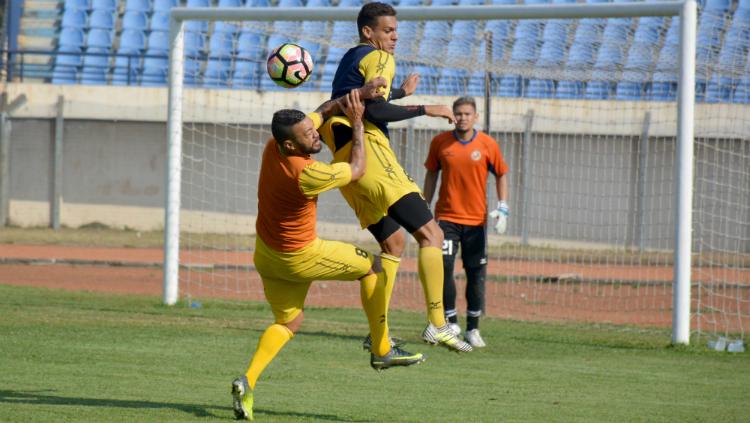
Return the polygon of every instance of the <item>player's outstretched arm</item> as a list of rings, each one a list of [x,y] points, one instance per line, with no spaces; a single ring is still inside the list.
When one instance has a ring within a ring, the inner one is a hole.
[[[399,89],[392,89],[391,94],[391,98],[394,100],[402,98],[411,95],[415,92],[421,76],[417,73],[410,73],[404,81]]]
[[[367,83],[358,89],[357,89],[360,100],[369,100],[377,98],[382,98],[383,94],[382,88],[386,86],[386,80],[382,77],[377,77]],[[343,96],[333,100],[329,100],[319,106],[315,111],[316,112],[321,114],[325,122],[329,117],[341,114],[343,110],[342,99],[347,96]]]
[[[342,110],[349,119],[352,125],[352,130],[351,153],[349,163],[351,167],[351,181],[356,181],[364,175],[366,162],[366,155],[364,145],[364,126],[362,120],[365,111],[365,107],[360,98],[360,91],[354,88],[349,94],[340,98]]]
[[[401,106],[387,102],[382,98],[378,98],[367,102],[367,106],[365,114],[365,118],[373,122],[395,122],[423,115],[446,118],[451,123],[455,123],[455,118],[452,111],[448,106],[440,105]]]

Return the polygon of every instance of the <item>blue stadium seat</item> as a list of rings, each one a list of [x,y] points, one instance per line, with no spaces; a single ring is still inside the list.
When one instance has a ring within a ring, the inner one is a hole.
[[[228,88],[228,84],[230,80],[231,68],[231,62],[226,59],[219,59],[213,58],[208,60],[203,78],[203,86],[217,88]]]
[[[58,53],[55,57],[55,61],[51,83],[58,84],[73,84],[77,82],[77,69],[81,64],[80,48],[63,46],[58,49]]]
[[[64,11],[61,22],[61,27],[66,28],[73,28],[82,29],[86,28],[87,24],[87,15],[85,11],[76,9],[69,9]]]
[[[331,5],[329,0],[308,0],[306,7],[330,7]]]
[[[83,32],[79,29],[75,28],[64,28],[60,31],[60,35],[58,41],[59,46],[63,47],[67,47],[82,48],[84,41],[84,36]]]
[[[114,16],[112,12],[104,10],[93,10],[90,16],[89,21],[89,27],[92,29],[103,29],[112,30],[114,27]]]
[[[170,29],[169,12],[158,11],[154,13],[151,18],[150,25],[150,31],[169,31]]]
[[[464,6],[483,5],[485,4],[483,0],[459,0],[458,3],[460,5]]]
[[[104,29],[91,29],[87,37],[86,44],[89,49],[92,48],[106,49],[108,50],[112,48],[112,35],[111,31]]]
[[[167,12],[173,7],[178,6],[178,0],[154,0],[153,3],[152,8],[154,12]]]
[[[706,0],[703,9],[707,11],[721,12],[725,12],[729,11],[731,4],[731,0]]]
[[[265,41],[263,35],[253,32],[241,32],[238,37],[237,44],[237,57],[246,60],[259,62],[265,60]]]
[[[616,83],[612,81],[592,80],[587,83],[584,96],[586,99],[599,100],[607,99],[614,96],[616,91]],[[597,78],[596,74],[592,77]]]
[[[540,50],[541,26],[541,21],[533,20],[523,20],[517,25],[515,33],[515,42],[511,51],[509,64],[529,64],[535,62]]]
[[[126,29],[121,33],[120,38],[120,49],[127,49],[132,50],[141,51],[145,49],[146,40],[144,32],[139,30]]]
[[[259,63],[240,60],[238,60],[235,65],[233,76],[233,85],[238,88],[253,89],[258,89],[259,83],[259,76],[262,75],[262,70]]]
[[[320,86],[320,90],[326,92],[332,92],[332,83],[338,66],[338,62],[334,61],[328,61],[323,65]]]
[[[502,61],[506,51],[506,47],[510,37],[510,21],[502,20],[495,20],[491,21],[488,21],[484,30],[492,33],[492,57],[494,62],[498,62]]]
[[[477,65],[477,69],[468,76],[466,83],[466,94],[474,96],[485,96],[485,71],[482,69],[486,63],[485,54],[482,52],[485,52],[487,47],[486,42],[483,38],[474,54],[475,59],[474,61]],[[470,59],[468,63],[472,63]]]
[[[231,33],[225,32],[214,32],[211,37],[209,43],[209,58],[231,58],[234,48],[234,39]]]
[[[440,76],[440,71],[433,66],[423,65],[416,66],[414,71],[420,75],[419,92],[421,94],[433,95],[438,93],[438,80]]]
[[[160,54],[156,52],[162,52],[166,55],[169,50],[169,33],[164,31],[152,31],[148,37],[147,54]]]
[[[396,46],[396,55],[402,57],[412,57],[416,55],[419,44],[417,40],[417,31],[418,29],[417,22],[413,21],[405,21],[399,23],[398,34],[399,32],[399,41]],[[350,36],[356,37],[356,29]]]
[[[528,83],[526,90],[525,96],[531,98],[551,98],[554,96],[555,88],[554,81],[547,79],[531,79]]]
[[[491,4],[496,5],[512,5],[517,3],[516,0],[492,0],[491,3]]]
[[[750,78],[747,77],[747,72],[745,77],[735,88],[732,94],[732,102],[746,104],[750,103]]]
[[[125,12],[132,11],[145,13],[146,12],[150,12],[152,9],[152,7],[149,0],[126,0],[125,5]]]
[[[559,81],[555,93],[555,97],[561,99],[578,99],[583,97],[584,91],[584,86],[582,82],[578,81]]]
[[[116,85],[133,85],[137,84],[141,68],[141,57],[145,48],[145,36],[142,31],[134,30],[124,30],[120,36],[120,42],[115,59],[112,83]]]
[[[362,4],[362,0],[341,0],[339,3],[338,7],[361,7],[363,3]],[[402,5],[407,5],[403,3],[402,3]]]
[[[133,85],[137,84],[141,66],[141,53],[136,51],[131,51],[120,49],[116,55],[113,68],[112,85]]]
[[[525,90],[523,86],[524,82],[520,76],[514,75],[507,75],[500,78],[498,91],[498,95],[502,97],[520,97]]]
[[[214,25],[213,33],[227,33],[233,36],[237,33],[239,29],[238,24],[231,22],[218,21]]]
[[[186,6],[189,7],[210,7],[210,1],[208,0],[187,0]]]
[[[96,47],[87,49],[86,55],[84,57],[81,79],[81,84],[94,85],[103,85],[107,83],[107,77],[109,69],[110,50],[105,48],[94,48]]]
[[[714,74],[707,86],[706,90],[705,101],[709,103],[728,102],[731,100],[733,88],[738,83],[731,78],[718,76],[719,75]]]
[[[111,12],[115,12],[117,5],[116,0],[93,0],[90,7],[94,10],[102,10]]]
[[[322,34],[326,34],[326,22],[312,21],[305,21],[302,25],[302,34],[311,37],[320,38]],[[320,57],[321,49],[320,43],[309,40],[298,40],[297,44],[299,44],[308,51],[316,63],[323,58]],[[309,2],[307,6],[310,6]]]
[[[205,40],[203,34],[192,32],[184,32],[184,49],[186,57],[193,57],[193,58],[201,56],[205,48]]]
[[[279,0],[278,5],[278,7],[303,7],[304,5],[302,1],[303,0]]]
[[[197,86],[202,77],[201,70],[201,62],[197,60],[190,58],[185,58],[185,69],[183,81],[183,84],[188,87]]]
[[[145,13],[138,11],[134,11],[130,10],[125,12],[123,16],[122,22],[122,26],[123,30],[128,29],[138,30],[143,31],[148,29],[148,21]]]
[[[86,11],[91,8],[91,0],[65,0],[63,6],[64,10],[79,10]]]
[[[659,35],[664,23],[665,18],[659,17],[642,17],[638,19],[636,30],[633,37],[633,42],[650,43],[657,43],[659,39]]]
[[[399,5],[402,6],[420,6],[424,4],[423,0],[400,0]]]
[[[426,23],[421,41],[420,41],[416,57],[420,60],[424,61],[428,61],[435,57],[442,57],[447,46],[446,40],[451,32],[450,26],[444,21],[430,21]]]
[[[432,5],[435,6],[452,6],[457,4],[457,0],[432,0]]]
[[[222,8],[231,7],[242,7],[243,5],[241,0],[219,0],[218,3],[218,7]]]
[[[460,95],[466,92],[466,80],[467,72],[461,69],[443,68],[437,86],[437,93],[440,95],[449,95],[451,96]]]
[[[143,71],[141,81],[141,85],[146,86],[163,86],[167,84],[168,59],[166,56],[160,57],[155,57],[149,49],[144,57],[143,66]]]
[[[619,100],[640,100],[644,97],[645,93],[644,84],[640,82],[626,81],[623,80],[617,83],[615,98]]]

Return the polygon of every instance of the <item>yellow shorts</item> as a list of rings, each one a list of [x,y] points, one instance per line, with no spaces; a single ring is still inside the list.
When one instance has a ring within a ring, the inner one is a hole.
[[[365,174],[358,180],[340,188],[341,193],[359,219],[361,227],[365,228],[380,221],[387,213],[389,207],[406,195],[413,192],[421,194],[421,190],[400,164],[390,146],[389,139],[374,125],[368,124],[365,131],[366,169]],[[320,133],[327,145],[334,151],[334,145],[332,125],[337,124],[350,125],[347,118],[337,116],[329,119],[323,126]],[[350,159],[351,143],[347,143],[334,152],[334,162],[346,162]]]
[[[329,280],[354,281],[367,274],[372,266],[374,258],[372,254],[351,244],[335,241],[318,239],[299,250],[291,252],[278,252],[267,246],[257,235],[254,255],[254,265],[262,279],[266,298],[271,306],[276,323],[283,324],[288,323],[296,318],[302,310],[310,284],[316,280]]]

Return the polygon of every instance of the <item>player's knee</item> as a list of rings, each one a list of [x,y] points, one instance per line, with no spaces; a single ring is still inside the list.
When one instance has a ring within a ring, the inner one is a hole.
[[[421,247],[425,247],[430,246],[438,248],[442,248],[444,237],[443,231],[435,221],[431,220],[416,231],[413,234],[415,238]]]
[[[405,242],[406,240],[403,231],[400,230],[395,232],[382,242],[380,244],[383,252],[398,257],[402,256],[405,246]]]
[[[304,319],[304,312],[300,310],[300,313],[291,321],[285,324],[284,324],[293,334],[297,332],[299,329]]]

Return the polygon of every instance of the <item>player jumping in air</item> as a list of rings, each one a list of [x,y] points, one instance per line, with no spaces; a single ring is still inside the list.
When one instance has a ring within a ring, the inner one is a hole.
[[[370,359],[371,366],[378,370],[421,363],[424,355],[410,353],[389,344],[386,316],[385,276],[378,258],[351,244],[319,239],[315,232],[317,200],[319,193],[346,185],[361,178],[365,171],[366,164],[362,118],[364,106],[360,101],[359,90],[355,89],[339,100],[326,102],[309,116],[297,110],[283,110],[275,112],[272,122],[273,139],[268,141],[263,154],[258,187],[258,206],[257,231],[254,264],[261,277],[266,298],[275,317],[275,323],[267,327],[261,337],[246,374],[232,381],[233,410],[237,419],[252,419],[253,393],[260,374],[292,337],[302,323],[304,302],[311,283],[315,280],[360,280],[361,298],[373,341]],[[317,130],[325,116],[336,113],[341,109],[352,123],[352,139],[347,161],[327,164],[313,160],[311,156],[323,148]],[[362,89],[364,93],[373,93],[376,83]]]
[[[450,122],[454,121],[452,111],[445,105],[399,106],[388,102],[414,93],[419,80],[418,75],[410,75],[399,89],[392,89],[391,85],[395,74],[395,63],[393,55],[398,38],[396,12],[390,5],[375,2],[364,5],[360,11],[357,20],[360,43],[348,51],[341,60],[333,81],[332,98],[337,98],[377,77],[385,77],[384,97],[367,101],[364,125],[368,172],[355,183],[343,187],[339,190],[359,218],[361,226],[371,232],[382,248],[381,261],[387,280],[387,299],[391,296],[396,274],[405,245],[405,237],[399,229],[403,227],[414,236],[419,245],[418,267],[420,280],[424,291],[429,323],[421,335],[427,343],[443,345],[456,351],[471,351],[472,347],[457,337],[445,321],[443,301],[442,231],[434,219],[418,187],[398,162],[389,142],[387,123],[424,115],[445,118]],[[346,118],[337,116],[328,120],[321,129],[321,135],[334,154],[334,162],[346,161],[351,149],[352,127]],[[365,340],[365,348],[370,344]]]

